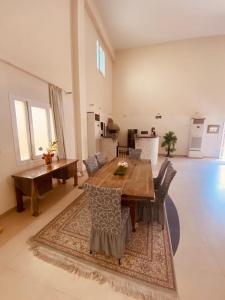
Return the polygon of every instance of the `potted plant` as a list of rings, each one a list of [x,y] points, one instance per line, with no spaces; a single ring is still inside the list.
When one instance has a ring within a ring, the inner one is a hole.
[[[164,140],[163,141],[161,145],[163,147],[165,147],[166,152],[167,150],[167,155],[165,156],[170,157],[170,154],[174,152],[176,149],[175,150],[175,145],[177,141],[177,138],[174,132],[172,131],[170,131],[166,133],[163,137]]]

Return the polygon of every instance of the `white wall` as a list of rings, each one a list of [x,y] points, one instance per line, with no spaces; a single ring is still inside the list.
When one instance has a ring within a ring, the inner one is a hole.
[[[68,91],[71,91],[71,53],[70,30],[70,0],[22,0],[18,1],[14,0],[0,0],[0,58],[4,59],[9,62],[14,64]]]
[[[112,60],[110,55],[104,45],[99,34],[96,29],[95,26],[90,18],[86,12],[85,17],[85,59],[86,73],[87,107],[87,111],[93,111],[98,112],[105,118],[112,114]],[[105,52],[106,58],[106,74],[105,78],[97,69],[96,54],[96,41],[99,40]]]
[[[183,155],[187,154],[190,120],[191,116],[197,111],[205,115],[207,124],[216,124],[221,125],[219,135],[205,135],[204,144],[204,152],[206,156],[218,156],[219,152],[223,122],[225,121],[225,90],[224,86],[225,70],[225,37],[197,39],[161,44],[141,48],[129,49],[116,52],[116,60],[113,66],[113,115],[120,126],[122,130],[120,137],[121,144],[126,144],[126,134],[128,128],[150,129],[153,125],[161,136],[168,130],[173,130],[177,134],[178,140],[176,153]],[[155,116],[159,112],[162,116],[162,120],[156,120]]]

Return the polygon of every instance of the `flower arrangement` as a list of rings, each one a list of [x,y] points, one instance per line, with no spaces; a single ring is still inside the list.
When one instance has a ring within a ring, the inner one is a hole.
[[[118,166],[115,172],[114,171],[114,175],[118,175],[123,176],[125,175],[128,169],[128,163],[125,161],[121,161],[123,162],[118,162],[118,163],[117,167]]]
[[[54,142],[51,142],[49,146],[46,150],[47,151],[43,153],[42,158],[43,159],[45,160],[46,165],[50,165],[52,163],[52,159],[54,156],[57,150],[57,141],[52,141]],[[39,150],[43,150],[42,146],[41,148],[40,146]]]
[[[118,166],[120,166],[124,168],[128,168],[128,163],[125,161],[121,161],[123,162],[118,162]]]

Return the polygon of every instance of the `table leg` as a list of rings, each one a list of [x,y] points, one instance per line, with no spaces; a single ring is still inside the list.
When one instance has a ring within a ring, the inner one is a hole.
[[[17,212],[21,212],[24,211],[23,197],[23,193],[22,192],[19,188],[15,186],[16,197],[17,205]]]
[[[74,186],[77,186],[78,184],[77,180],[77,176],[78,175],[74,176]]]
[[[37,191],[36,186],[34,182],[35,181],[32,181],[31,192],[31,211],[33,216],[38,216],[39,214],[39,205],[37,195]]]

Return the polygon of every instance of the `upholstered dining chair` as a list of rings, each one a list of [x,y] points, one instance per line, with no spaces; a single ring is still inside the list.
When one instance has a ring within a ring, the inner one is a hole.
[[[167,168],[170,163],[171,165],[171,162],[167,159],[169,158],[165,158],[165,159],[161,165],[159,172],[157,176],[157,177],[154,178],[154,189],[157,190],[160,186],[162,182],[164,176]]]
[[[157,190],[155,190],[155,201],[147,200],[140,200],[140,202],[138,202],[136,214],[136,221],[139,222],[144,222],[142,223],[147,224],[155,219],[154,218],[156,214],[157,216],[157,220],[159,223],[161,217],[162,227],[164,227],[164,215],[161,214],[164,212],[164,201],[167,195],[170,184],[172,180],[176,173],[171,164],[171,162],[170,161],[163,175],[165,175],[164,178],[163,183],[159,185],[159,186]]]
[[[151,220],[151,216],[150,201],[146,200],[140,200],[137,204],[136,217],[136,221],[138,222],[142,221],[145,224],[149,223]],[[159,188],[165,174],[167,168],[170,163],[172,163],[167,159],[169,158],[165,158],[165,159],[161,165],[158,175],[153,179],[154,185],[154,189],[155,191]]]
[[[106,164],[107,163],[107,159],[103,153],[101,152],[99,152],[95,154],[96,159],[98,164],[100,168]]]
[[[135,149],[129,148],[129,156],[127,156],[131,159],[140,159],[141,155],[142,149],[137,149],[139,148]]]
[[[98,163],[95,157],[96,156],[92,156],[90,157],[85,160],[83,160],[83,162],[85,166],[89,177],[93,176],[97,171],[98,171],[99,167]]]
[[[115,188],[99,187],[85,183],[83,186],[86,191],[88,196],[91,213],[91,222],[92,222],[90,238],[90,253],[95,252],[103,251],[106,255],[115,257],[120,261],[124,254],[126,241],[127,242],[131,235],[132,227],[131,223],[130,210],[128,207],[121,207],[121,189]]]
[[[165,176],[162,183],[159,187],[155,192],[155,201],[151,202],[152,218],[152,222],[154,218],[154,213],[156,210],[157,221],[162,225],[162,229],[164,229],[165,219],[165,200],[168,193],[169,188],[172,181],[177,172],[172,166],[172,164],[169,164],[166,171]]]

